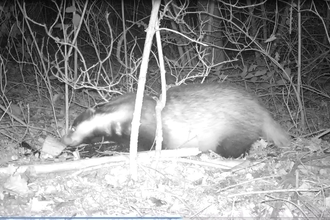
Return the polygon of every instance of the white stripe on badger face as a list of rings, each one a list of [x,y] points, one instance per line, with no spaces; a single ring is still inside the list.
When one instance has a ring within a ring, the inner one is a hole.
[[[94,131],[98,131],[104,134],[104,135],[111,136],[112,134],[112,126],[116,126],[116,130],[115,131],[117,135],[121,135],[123,131],[117,131],[119,130],[117,129],[122,127],[117,125],[119,125],[123,122],[127,120],[131,120],[132,116],[128,115],[127,110],[123,109],[118,110],[118,111],[106,114],[98,114],[94,115],[91,119],[87,120],[86,120],[81,123],[76,127],[76,131],[73,132],[71,138],[71,142],[77,144],[75,143],[80,143],[85,137],[89,137]]]

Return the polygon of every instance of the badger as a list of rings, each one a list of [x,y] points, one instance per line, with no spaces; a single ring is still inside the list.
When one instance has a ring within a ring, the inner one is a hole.
[[[236,158],[247,153],[255,141],[262,137],[280,147],[289,146],[290,140],[288,135],[261,104],[256,97],[252,95],[242,88],[228,83],[205,83],[175,86],[167,90],[167,98],[165,107],[162,111],[163,149],[192,148],[198,148],[203,152],[211,150],[226,158]],[[130,143],[131,124],[135,105],[136,93],[128,93],[112,99],[109,103],[85,110],[75,119],[69,131],[62,139],[67,146],[76,146],[85,143],[92,143],[98,138],[114,142],[122,146],[128,147]],[[154,143],[156,130],[155,99],[145,95],[143,100],[139,132],[138,145],[139,150],[151,150]]]

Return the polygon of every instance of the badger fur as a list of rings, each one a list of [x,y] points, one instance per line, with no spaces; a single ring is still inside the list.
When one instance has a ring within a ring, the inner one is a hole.
[[[280,147],[287,146],[290,142],[287,134],[255,97],[242,88],[226,83],[209,83],[205,84],[198,84],[182,85],[168,89],[166,104],[162,112],[163,142],[163,148],[167,149],[186,148],[198,148],[202,151],[212,150],[224,157],[237,158],[250,150],[252,144],[261,137],[273,142]],[[76,118],[68,134],[64,136],[63,141],[66,145],[76,146],[82,143],[91,143],[93,139],[102,137],[106,140],[113,141],[124,146],[129,146],[131,126],[135,103],[135,94],[130,93],[118,97],[106,104],[93,109],[88,109]],[[156,103],[151,97],[145,96],[142,109],[138,145],[140,150],[148,150],[152,148],[155,137],[156,124],[155,107]]]

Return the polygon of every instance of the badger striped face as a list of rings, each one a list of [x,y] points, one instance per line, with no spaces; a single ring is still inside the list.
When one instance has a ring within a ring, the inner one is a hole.
[[[104,136],[110,138],[114,135],[118,136],[122,136],[122,128],[121,124],[128,121],[128,120],[132,121],[132,114],[124,105],[119,109],[112,109],[107,106],[99,109],[88,109],[76,118],[67,134],[62,139],[63,143],[69,146],[76,146],[80,144],[85,143],[89,139],[95,137],[100,137]]]
[[[69,146],[76,146],[82,143],[83,140],[87,133],[91,131],[91,126],[90,128],[86,130],[86,128],[88,124],[92,119],[94,117],[95,109],[89,108],[75,119],[68,132],[62,139],[63,143]]]

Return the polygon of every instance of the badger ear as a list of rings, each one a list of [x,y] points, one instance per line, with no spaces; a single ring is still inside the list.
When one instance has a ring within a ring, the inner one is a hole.
[[[123,130],[122,126],[120,122],[116,122],[115,124],[114,122],[114,126],[113,124],[114,128],[115,134],[121,137],[122,135],[123,137]]]
[[[96,110],[92,108],[88,108],[86,111],[86,113],[89,117],[90,116],[94,115],[95,111]]]
[[[72,125],[73,126],[75,127],[84,121],[89,120],[94,116],[95,112],[95,110],[91,108],[88,108],[75,119]]]

